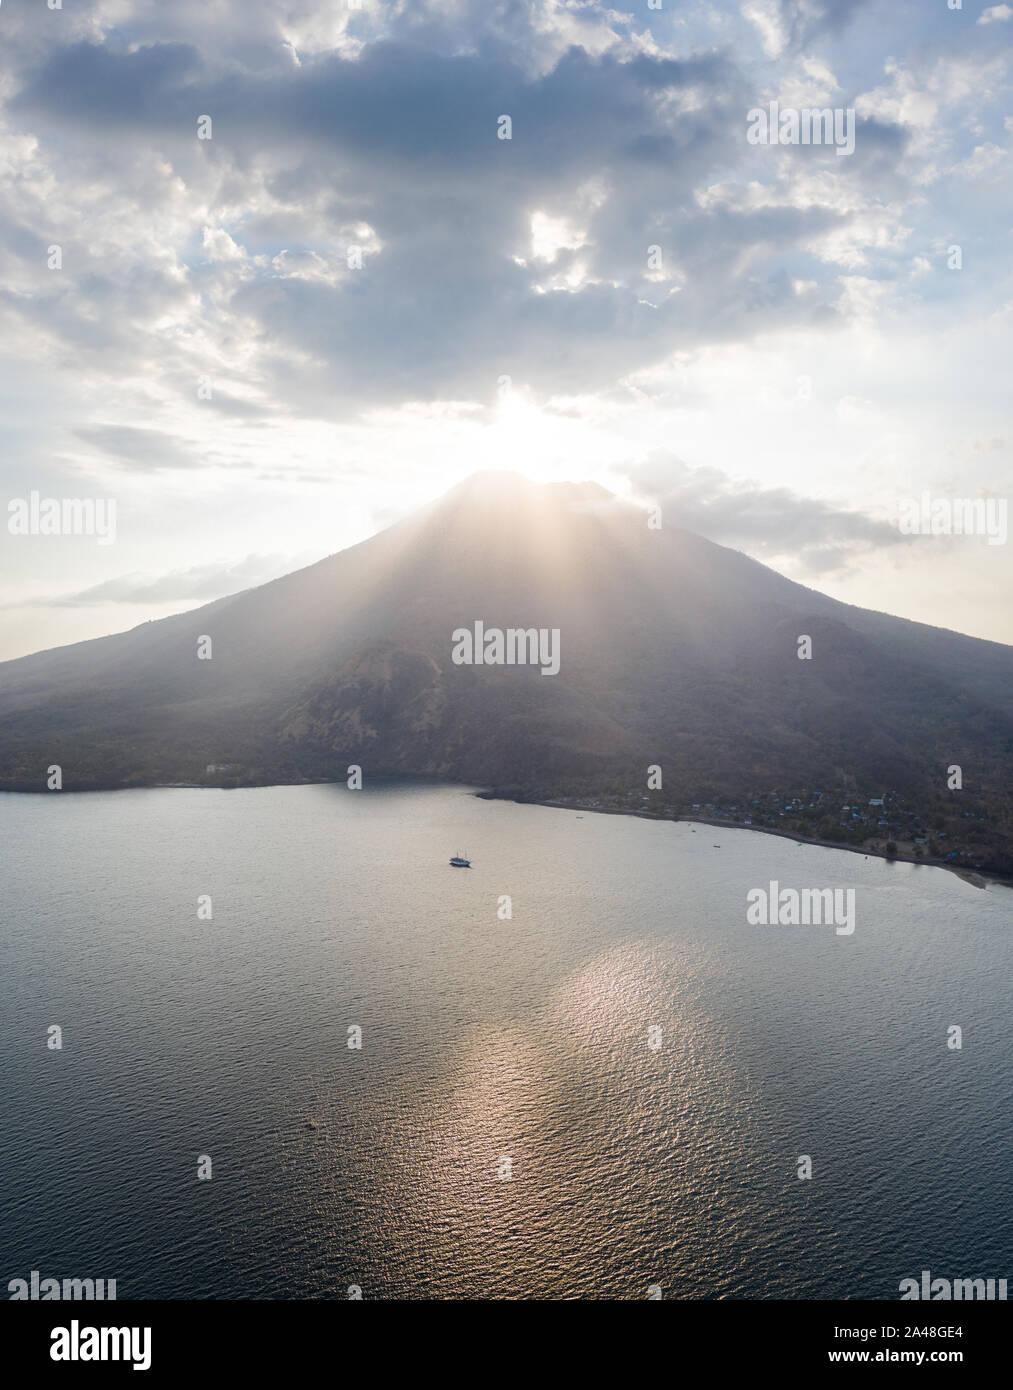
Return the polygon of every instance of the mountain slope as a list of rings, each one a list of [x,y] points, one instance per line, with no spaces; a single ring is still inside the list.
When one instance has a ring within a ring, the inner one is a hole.
[[[624,784],[643,788],[648,764],[659,764],[681,800],[828,784],[937,802],[950,764],[961,764],[966,789],[1005,837],[1005,798],[1013,756],[1013,649],[845,605],[790,581],[742,555],[675,528],[650,530],[644,516],[593,485],[539,487],[511,474],[477,474],[433,504],[369,540],[274,582],[129,632],[0,664],[0,787],[39,790],[49,764],[61,763],[66,789],[205,779],[207,763],[236,764],[230,775],[243,782],[341,776],[350,762],[373,774],[428,774],[537,792]],[[559,675],[543,676],[537,666],[454,665],[451,634],[478,621],[488,627],[558,628],[562,652]],[[801,633],[813,638],[813,660],[796,657]],[[197,660],[198,638],[212,638],[212,660]]]

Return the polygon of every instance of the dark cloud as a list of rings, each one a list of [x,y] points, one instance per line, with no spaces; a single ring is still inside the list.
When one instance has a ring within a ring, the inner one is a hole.
[[[792,44],[798,46],[804,45],[823,35],[841,33],[860,12],[869,8],[873,0],[779,0],[779,11],[782,28],[789,36]]]
[[[844,28],[859,12],[868,8],[872,0],[822,0],[816,6],[816,12],[810,23],[810,34],[828,31],[837,32]]]
[[[72,121],[89,129],[132,127],[157,128],[165,119],[164,103],[171,98],[175,104],[184,91],[192,91],[192,81],[201,68],[200,54],[190,45],[167,43],[149,45],[127,52],[105,45],[83,42],[58,49],[38,68],[9,106],[13,113],[45,110],[52,119]]]
[[[196,281],[218,291],[222,312],[240,317],[265,355],[274,388],[287,407],[305,412],[348,411],[377,402],[436,397],[491,399],[503,372],[543,393],[591,391],[682,349],[807,321],[812,311],[780,268],[763,269],[811,236],[843,221],[842,214],[813,206],[746,211],[701,207],[694,191],[717,171],[741,161],[750,88],[728,55],[712,52],[681,60],[651,56],[599,56],[572,47],[547,71],[533,77],[490,39],[476,51],[447,54],[404,42],[375,42],[353,60],[331,54],[267,72],[217,71],[208,57],[178,43],[120,50],[79,42],[26,76],[14,110],[47,128],[114,135],[118,149],[139,143],[162,151],[195,182],[218,179],[226,196],[290,200],[286,208],[230,228],[240,245],[261,262],[230,284],[217,267],[191,267]],[[535,210],[570,219],[584,234],[584,245],[549,264],[531,258],[530,217]],[[365,221],[382,244],[358,271],[347,269],[348,225]],[[311,248],[335,268],[330,279],[306,276],[292,250]],[[669,281],[648,276],[648,247],[661,245]],[[196,140],[196,119],[212,116],[214,140]],[[513,121],[513,139],[497,140],[497,119],[506,113]],[[319,211],[320,190],[329,190],[326,212]]]
[[[91,183],[114,186],[127,214],[170,223],[181,274],[139,256],[128,266],[68,232],[63,286],[40,281],[0,304],[111,373],[146,357],[183,394],[192,394],[197,344],[206,343],[221,361],[241,361],[254,350],[257,398],[297,414],[343,419],[369,406],[438,398],[494,401],[498,377],[507,374],[540,397],[601,391],[674,353],[834,318],[837,268],[810,256],[813,240],[856,217],[835,199],[796,198],[775,172],[780,152],[747,146],[744,127],[757,85],[741,54],[710,49],[673,59],[633,41],[637,21],[593,4],[557,11],[527,0],[485,5],[474,0],[394,6],[344,29],[367,41],[359,50],[301,52],[281,44],[278,7],[254,0],[226,26],[223,8],[200,26],[190,1],[165,12],[143,7],[108,36],[26,48],[8,112]],[[896,128],[866,119],[851,159],[819,146],[791,152],[799,170],[821,163],[826,173],[891,199],[899,192],[906,140]],[[530,219],[535,211],[566,221],[583,240],[547,261],[532,255]],[[241,253],[217,261],[201,247],[197,225],[182,243],[180,184],[191,207],[230,235]],[[857,0],[783,1],[786,24],[841,26],[858,7]],[[699,197],[712,183],[773,182],[778,195],[762,207]],[[295,0],[285,12],[293,32],[313,19],[314,6]],[[9,254],[40,260],[39,242],[21,231]],[[799,294],[785,263],[801,253],[810,288]],[[368,226],[362,269],[349,268],[346,253]],[[190,329],[156,337],[151,326],[171,320]],[[197,119],[212,117],[213,140],[197,140]],[[496,139],[501,115],[512,118],[512,140]],[[648,267],[648,248],[661,247],[661,275]]]

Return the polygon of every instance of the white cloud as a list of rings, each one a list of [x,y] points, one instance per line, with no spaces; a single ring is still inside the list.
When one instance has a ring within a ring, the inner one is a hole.
[[[782,54],[787,45],[788,35],[777,0],[748,0],[742,7],[742,13],[745,18],[755,25],[760,34],[765,54],[769,57],[776,58]]]
[[[207,260],[219,262],[243,262],[246,258],[246,254],[223,227],[213,228],[205,226],[202,233],[202,246]]]
[[[950,172],[959,174],[972,178],[980,179],[1001,169],[1008,157],[1008,151],[992,143],[987,143],[975,147],[971,155],[954,165]]]

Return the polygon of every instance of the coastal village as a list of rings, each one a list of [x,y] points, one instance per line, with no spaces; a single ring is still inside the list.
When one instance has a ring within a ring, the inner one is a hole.
[[[831,789],[800,789],[795,795],[776,788],[737,799],[680,802],[660,791],[612,791],[594,796],[554,796],[550,804],[583,810],[623,812],[665,819],[694,820],[712,824],[774,831],[799,839],[844,846],[896,858],[977,870],[1009,872],[1003,863],[997,863],[987,816],[981,810],[957,809],[940,798],[940,804],[928,810],[907,804],[895,790],[884,790],[876,795],[857,795],[853,788],[838,786]]]

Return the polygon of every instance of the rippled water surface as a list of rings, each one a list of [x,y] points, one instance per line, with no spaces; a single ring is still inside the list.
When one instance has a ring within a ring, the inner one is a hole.
[[[895,1297],[904,1276],[1009,1277],[1013,1242],[1013,1070],[1009,1034],[1013,892],[997,886],[981,891],[940,870],[897,865],[765,835],[484,801],[459,788],[394,786],[358,792],[321,786],[228,791],[161,790],[0,798],[4,880],[0,942],[0,1020],[3,1072],[2,1276],[116,1277],[119,1297],[344,1297],[353,1283],[368,1297],[643,1297],[654,1283],[669,1297]],[[747,926],[745,893],[774,879],[786,887],[855,887],[857,929]],[[46,1049],[48,1025],[63,1027],[63,1051]],[[213,921],[197,920],[198,895],[212,896]],[[812,1155],[813,1181],[796,1178],[800,1154]],[[197,1181],[198,1155],[212,1158],[213,1180]],[[471,853],[471,871],[447,866],[457,849]],[[963,1028],[963,1050],[946,1048],[948,1026]],[[512,898],[512,920],[498,916],[501,894]],[[362,1028],[362,1050],[347,1046],[353,1025]]]

